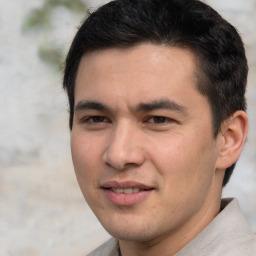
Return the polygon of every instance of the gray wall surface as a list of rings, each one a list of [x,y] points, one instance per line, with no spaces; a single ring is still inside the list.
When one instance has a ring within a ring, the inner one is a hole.
[[[23,33],[21,28],[25,18],[30,11],[43,5],[44,0],[24,0],[14,1],[0,0],[0,256],[50,256],[85,255],[109,236],[100,225],[86,204],[81,194],[74,174],[70,155],[68,122],[67,99],[61,87],[61,74],[53,70],[38,57],[38,47],[45,42],[53,42],[67,50],[80,22],[81,18],[64,8],[57,8],[52,15],[52,26],[50,30],[44,33],[40,32]],[[250,128],[247,143],[230,182],[224,190],[223,197],[237,197],[244,212],[252,227],[256,232],[256,97],[256,0],[208,0],[224,17],[237,27],[244,40],[248,57],[250,70],[247,93]],[[94,7],[105,1],[88,1],[88,6]]]

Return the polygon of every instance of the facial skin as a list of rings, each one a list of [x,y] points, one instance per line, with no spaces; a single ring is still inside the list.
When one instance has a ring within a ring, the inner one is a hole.
[[[128,49],[110,49],[86,54],[82,59],[78,71],[75,90],[75,112],[71,140],[72,156],[75,170],[80,187],[85,198],[92,210],[106,230],[113,236],[119,239],[122,255],[173,255],[205,227],[219,213],[222,181],[226,166],[220,158],[222,148],[225,141],[221,133],[214,139],[210,106],[206,98],[196,90],[195,57],[189,50],[149,44],[142,44]],[[142,190],[133,194],[118,194],[112,191],[110,187],[120,188],[138,188]]]

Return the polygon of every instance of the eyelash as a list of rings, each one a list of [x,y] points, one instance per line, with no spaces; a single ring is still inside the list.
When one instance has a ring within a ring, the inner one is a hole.
[[[109,119],[103,116],[88,116],[90,117],[86,117],[81,120],[83,124],[84,123],[89,123],[94,124],[105,123],[109,122]]]
[[[161,125],[165,124],[175,121],[172,119],[167,117],[161,116],[151,116],[147,118],[146,121],[147,122],[154,124],[163,124]],[[150,119],[154,120],[152,121],[154,122],[150,122]]]
[[[148,123],[154,125],[154,124],[159,125],[164,125],[169,123],[174,122],[174,120],[170,118],[162,116],[149,116],[142,122],[144,123]],[[85,123],[93,125],[99,125],[103,123],[111,123],[111,120],[106,117],[102,116],[98,116],[94,115],[96,116],[90,116],[86,117],[81,120],[82,123]]]

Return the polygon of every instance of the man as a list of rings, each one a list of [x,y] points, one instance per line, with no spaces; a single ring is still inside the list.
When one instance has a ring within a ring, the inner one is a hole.
[[[241,213],[237,201],[233,199],[221,199],[222,188],[228,181],[243,147],[248,128],[248,122],[246,112],[245,91],[248,68],[242,41],[235,28],[226,21],[208,5],[196,0],[117,0],[106,4],[90,15],[77,32],[67,57],[64,75],[64,87],[68,93],[70,108],[71,147],[74,167],[81,190],[88,204],[103,226],[114,237],[89,255],[120,255],[124,256],[137,255],[196,255],[256,255],[256,239]]]

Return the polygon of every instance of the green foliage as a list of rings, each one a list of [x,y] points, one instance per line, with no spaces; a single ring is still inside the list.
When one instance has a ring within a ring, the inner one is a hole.
[[[63,6],[67,8],[72,11],[77,12],[83,12],[85,8],[85,4],[79,0],[49,0],[48,2],[47,0],[46,6],[48,3],[49,8],[55,7],[58,6]]]
[[[85,14],[86,8],[85,3],[81,0],[45,0],[43,5],[39,8],[31,11],[27,16],[22,26],[23,33],[27,33],[33,31],[38,34],[43,35],[44,41],[39,43],[38,50],[38,54],[41,59],[47,64],[54,68],[59,69],[64,58],[64,49],[58,46],[53,44],[52,40],[49,38],[47,38],[48,32],[50,32],[52,28],[51,25],[52,13],[55,8],[62,7],[66,8],[70,11],[82,16]]]
[[[37,9],[31,12],[25,21],[22,28],[23,30],[23,32],[27,32],[33,29],[40,29],[44,28],[44,29],[50,26],[50,13],[43,8],[41,9]]]
[[[60,69],[61,67],[61,63],[63,63],[64,59],[64,55],[62,50],[59,48],[54,46],[50,46],[46,44],[39,46],[38,54],[41,59],[46,63],[52,67],[56,69]]]

